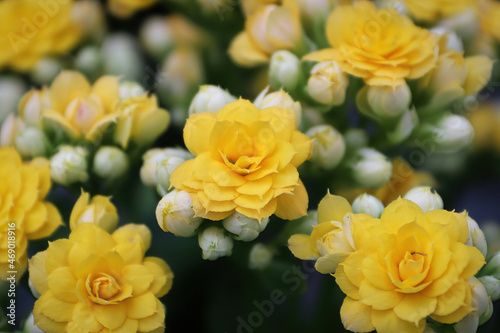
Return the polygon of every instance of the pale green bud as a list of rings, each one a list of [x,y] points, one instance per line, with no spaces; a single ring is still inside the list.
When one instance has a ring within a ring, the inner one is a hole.
[[[387,118],[392,118],[400,116],[409,109],[412,96],[408,85],[405,83],[396,87],[388,86],[365,86],[366,90],[366,96],[368,105],[369,105],[376,116]]]
[[[88,151],[82,147],[62,146],[56,154],[52,157],[50,162],[51,176],[53,181],[62,185],[67,186],[79,182],[85,182],[88,180],[89,176],[87,171],[88,167],[87,159],[88,155]]]
[[[106,32],[106,21],[103,4],[98,1],[90,0],[84,1],[76,1],[72,7],[72,20],[76,22],[82,29],[83,38],[87,39],[94,43],[99,43],[103,39]]]
[[[423,187],[416,187],[412,189],[405,194],[404,199],[410,200],[416,204],[422,209],[424,213],[434,210],[438,210],[443,209],[444,204],[442,199],[438,193],[431,190],[431,187],[421,186]]]
[[[493,253],[486,265],[481,271],[481,276],[492,276],[497,279],[500,280],[500,252]]]
[[[48,140],[44,134],[39,128],[33,127],[27,127],[17,133],[15,140],[15,147],[18,152],[24,157],[34,157],[45,156],[50,148],[50,144]]]
[[[283,88],[288,91],[294,91],[297,87],[299,79],[300,73],[300,61],[298,57],[289,51],[283,50],[274,53],[271,58],[270,63],[270,74],[269,72],[271,86],[275,89]]]
[[[407,110],[399,120],[395,128],[387,133],[388,138],[391,142],[395,144],[400,143],[410,137],[416,127],[419,123],[419,119],[418,115],[415,110]]]
[[[472,7],[463,12],[440,21],[439,26],[451,31],[455,31],[460,38],[467,40],[473,38],[477,38],[478,33],[480,29],[480,20],[478,20],[477,13]]]
[[[329,125],[319,125],[321,126],[316,126],[307,131],[308,136],[314,139],[313,150],[313,156],[311,160],[315,163],[326,169],[334,169],[343,159],[346,149],[344,140],[341,134],[333,127]]]
[[[0,131],[0,147],[13,147],[15,143],[15,140],[17,136],[18,132],[22,131],[25,127],[23,120],[18,117],[16,117],[14,113],[10,113],[3,122]]]
[[[156,210],[156,217],[160,228],[166,232],[170,232],[177,236],[184,237],[191,237],[195,235],[198,228],[203,221],[202,217],[195,217],[195,213],[193,209],[190,194],[184,191],[177,190],[173,190],[162,198],[158,204]]]
[[[392,164],[387,157],[376,150],[371,148],[362,148],[356,153],[355,162],[352,166],[352,173],[354,178],[361,187],[376,188],[380,187],[388,182],[392,174]]]
[[[5,76],[1,75],[0,78],[0,123],[2,123],[9,113],[13,112],[17,107],[19,101],[27,89],[26,85],[23,80],[16,77],[10,76]]]
[[[40,84],[46,84],[52,82],[54,79],[63,69],[62,63],[58,59],[52,58],[43,58],[37,62],[35,66],[31,69],[31,78],[36,82]]]
[[[380,217],[384,209],[384,206],[380,200],[373,196],[365,193],[366,194],[362,194],[355,199],[352,204],[352,208],[354,213],[358,214],[360,213],[370,215],[376,218]]]
[[[251,248],[249,255],[249,268],[253,270],[262,270],[266,268],[271,264],[274,253],[269,247],[261,243],[257,243]]]
[[[119,96],[120,100],[124,100],[133,97],[141,96],[145,94],[146,94],[146,90],[138,83],[133,81],[124,81],[119,84]]]
[[[78,71],[82,72],[91,77],[97,77],[100,71],[103,64],[103,58],[100,51],[97,47],[93,46],[88,46],[81,49],[77,54],[75,58],[74,66]]]
[[[170,182],[170,178],[175,169],[180,165],[186,161],[192,158],[191,154],[183,149],[166,148],[165,151],[165,158],[157,163],[156,170],[156,178],[159,188],[163,192],[168,192],[171,185]]]
[[[269,222],[269,218],[265,218],[260,221],[256,219],[250,218],[240,213],[235,212],[223,220],[223,226],[226,230],[235,235],[234,239],[243,241],[247,242],[255,240],[258,236],[265,228]]]
[[[489,296],[489,302],[488,306],[487,311],[482,314],[479,318],[479,325],[482,325],[488,321],[492,317],[494,310],[493,300]]]
[[[112,180],[120,178],[125,174],[128,169],[129,165],[129,159],[127,155],[124,151],[117,147],[107,146],[100,148],[96,154],[94,158],[93,165],[93,169],[94,173],[101,178],[108,180]]]
[[[216,113],[228,104],[232,102],[236,101],[236,97],[235,97],[225,90],[217,86],[211,85],[202,85],[197,93],[194,97],[190,105],[189,110],[189,115],[202,112],[209,112]]]
[[[467,147],[471,144],[474,137],[474,129],[468,120],[462,116],[452,114],[448,114],[435,123],[433,124],[428,123],[418,126],[415,131],[415,135],[417,139],[428,140],[432,140],[436,151],[439,152],[454,153]]]
[[[156,176],[158,163],[162,161],[167,158],[166,149],[155,148],[147,151],[143,156],[143,164],[140,170],[140,177],[143,184],[150,187],[157,187],[157,181]]]
[[[104,71],[109,74],[123,77],[126,80],[143,80],[144,62],[140,54],[140,50],[136,40],[130,35],[123,33],[115,33],[107,36],[102,45],[102,51]]]
[[[477,279],[485,286],[485,287],[489,297],[494,301],[497,301],[500,297],[500,280],[497,279],[493,276],[482,276]]]
[[[368,145],[368,137],[365,130],[357,128],[352,128],[347,130],[344,134],[344,139],[346,146],[346,148],[348,151],[365,147]]]
[[[474,246],[480,250],[482,254],[486,257],[487,253],[487,245],[486,238],[483,232],[480,228],[477,222],[470,217],[466,211],[463,214],[467,219],[469,231],[469,235],[467,240],[465,244],[467,245]]]
[[[321,104],[331,106],[335,106],[343,104],[345,100],[346,90],[349,83],[349,77],[341,69],[337,62],[333,61],[329,61],[325,62],[321,62],[317,64],[312,68],[310,76],[307,83],[306,90],[310,97],[315,101]]]
[[[232,239],[223,228],[213,226],[207,228],[200,233],[198,237],[198,241],[199,245],[202,250],[202,256],[204,260],[210,260],[212,261],[225,256],[229,256],[232,254],[233,246],[233,241]]]
[[[173,45],[174,41],[173,34],[165,18],[160,16],[154,16],[147,19],[140,29],[139,35],[140,41],[145,50],[152,56],[158,59],[161,59]]]
[[[468,281],[472,294],[472,299],[471,306],[475,309],[453,326],[457,333],[463,333],[476,332],[479,325],[480,320],[481,316],[484,319],[488,315],[490,311],[489,307],[490,303],[490,299],[484,286],[477,278],[471,277]]]

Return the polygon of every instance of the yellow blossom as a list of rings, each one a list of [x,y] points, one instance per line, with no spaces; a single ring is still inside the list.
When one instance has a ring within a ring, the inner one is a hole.
[[[450,324],[458,322],[473,310],[471,288],[468,283],[468,279],[474,276],[485,263],[483,255],[476,247],[465,245],[468,237],[468,223],[463,215],[442,210],[435,210],[425,213],[415,204],[408,200],[398,199],[386,208],[379,221],[380,227],[370,233],[364,242],[357,242],[357,250],[340,263],[334,275],[339,286],[346,295],[341,310],[341,319],[346,329],[357,332],[370,332],[374,330],[381,333],[390,332],[423,332],[426,325],[426,318],[430,317],[440,323]]]
[[[500,151],[500,112],[499,107],[494,104],[488,103],[486,104],[481,104],[477,109],[470,113],[468,118],[474,129],[475,134],[473,142],[473,147],[478,150],[485,149],[495,149],[496,151]]]
[[[481,29],[485,35],[494,37],[497,41],[500,40],[500,20],[498,19],[500,16],[500,5],[497,1],[489,0],[485,0],[480,2],[479,10],[479,14]]]
[[[165,309],[158,298],[166,294],[171,287],[173,276],[169,266],[160,258],[143,256],[148,248],[151,235],[146,226],[125,226],[110,234],[94,224],[84,223],[73,229],[68,239],[60,239],[49,244],[48,249],[33,256],[29,263],[30,281],[41,296],[35,303],[33,312],[35,325],[45,332],[147,332],[164,332]]]
[[[321,273],[326,274],[334,273],[339,263],[341,262],[357,249],[356,242],[362,242],[362,233],[367,229],[377,224],[377,220],[369,215],[363,214],[352,214],[352,209],[347,200],[341,197],[328,194],[322,199],[318,207],[318,225],[313,227],[311,235],[296,234],[291,237],[288,242],[288,246],[292,253],[298,258],[304,260],[316,260],[315,268]]]
[[[398,86],[404,83],[406,79],[413,79],[420,78],[432,69],[436,63],[438,38],[425,29],[415,26],[409,18],[400,14],[390,7],[377,9],[372,2],[360,1],[353,6],[339,6],[331,14],[327,23],[327,37],[332,48],[318,51],[306,56],[305,60],[322,61],[336,60],[347,73],[364,79],[367,84],[381,86]]]
[[[468,9],[474,7],[476,0],[403,0],[404,5],[405,4],[409,14],[411,16],[417,20],[434,22],[440,19],[452,16],[464,12]]]
[[[294,111],[272,106],[261,110],[247,100],[240,99],[227,105],[216,113],[205,112],[194,114],[188,118],[184,131],[184,141],[187,148],[197,157],[182,164],[176,168],[171,177],[171,184],[177,188],[190,193],[196,215],[213,220],[221,220],[236,211],[251,218],[262,219],[274,214],[283,219],[295,219],[306,214],[308,203],[308,196],[297,171],[297,167],[312,156],[312,140],[297,130],[297,119]]]
[[[2,47],[0,51],[0,69],[7,67],[22,71],[26,71],[34,67],[38,60],[45,56],[62,54],[68,51],[77,43],[81,36],[80,27],[71,20],[71,11],[74,4],[73,0],[65,1],[10,0],[0,1],[0,43]]]
[[[73,231],[79,224],[86,223],[90,223],[95,224],[100,227],[109,232],[113,232],[116,227],[118,222],[118,216],[116,208],[110,201],[109,197],[99,195],[95,196],[90,200],[90,195],[83,191],[73,208],[70,218],[70,227]]]
[[[122,18],[126,18],[131,16],[137,11],[145,9],[155,4],[159,0],[108,0],[108,7],[112,14],[118,17]]]
[[[241,0],[241,4],[243,11],[244,12],[246,16],[250,15],[253,13],[261,6],[274,4],[278,4],[281,0]]]
[[[36,159],[29,163],[22,163],[20,156],[13,148],[0,148],[0,249],[2,254],[0,258],[0,279],[4,279],[8,276],[6,271],[10,271],[8,259],[8,228],[14,226],[15,238],[15,269],[18,273],[18,279],[26,268],[27,260],[27,240],[38,239],[51,235],[57,227],[62,224],[60,215],[54,205],[43,200],[51,188],[50,172],[48,162],[43,159]]]

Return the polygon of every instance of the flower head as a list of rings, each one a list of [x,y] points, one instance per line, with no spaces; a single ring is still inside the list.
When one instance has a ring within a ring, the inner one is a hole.
[[[80,197],[75,204],[71,213],[70,220],[70,227],[73,231],[79,224],[86,223],[90,223],[95,224],[109,232],[113,231],[116,227],[118,222],[118,216],[116,208],[110,201],[110,198],[100,195],[94,196],[91,200],[89,194],[83,191]]]
[[[404,0],[404,4],[405,4],[409,14],[417,20],[426,21],[430,21],[432,22],[442,18],[449,17],[461,13],[474,6],[476,1],[472,0]]]
[[[312,152],[312,140],[297,130],[297,120],[294,111],[277,107],[271,107],[260,110],[247,100],[241,99],[227,105],[217,113],[202,112],[189,117],[184,130],[184,140],[187,147],[196,157],[182,164],[176,168],[171,177],[171,184],[175,187],[190,193],[196,215],[213,220],[221,220],[236,211],[251,218],[262,219],[274,214],[283,219],[295,219],[306,214],[308,201],[307,193],[299,177],[297,167],[310,157]]]
[[[35,325],[46,332],[75,332],[79,331],[94,332],[110,331],[141,332],[163,331],[165,315],[164,307],[158,298],[166,294],[171,287],[173,275],[169,267],[161,258],[143,256],[148,248],[151,235],[146,226],[127,225],[110,234],[94,224],[84,223],[79,225],[73,230],[68,239],[60,239],[49,244],[48,249],[33,256],[29,263],[30,279],[34,287],[42,295],[35,303],[33,314]]]

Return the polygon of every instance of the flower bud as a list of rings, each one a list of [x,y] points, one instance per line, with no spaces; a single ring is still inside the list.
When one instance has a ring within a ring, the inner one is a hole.
[[[93,165],[93,171],[101,178],[110,181],[121,178],[125,174],[128,169],[129,165],[129,160],[127,155],[124,151],[119,148],[110,146],[104,146],[99,149],[94,158]]]
[[[156,174],[156,178],[161,191],[167,193],[171,185],[170,184],[170,177],[176,168],[180,165],[186,161],[186,159],[182,157],[174,155],[167,155],[167,157],[163,160],[157,164]]]
[[[89,177],[87,170],[88,166],[87,162],[88,152],[84,147],[62,146],[56,154],[52,157],[50,162],[51,176],[53,181],[62,185],[67,186],[77,182],[86,182]]]
[[[400,116],[409,109],[412,96],[411,92],[407,84],[405,83],[396,87],[388,86],[365,86],[360,92],[361,95],[366,94],[366,101],[374,114],[379,117],[388,118],[392,118]]]
[[[480,317],[484,321],[485,317],[491,312],[489,308],[490,306],[490,300],[488,296],[487,292],[483,284],[475,277],[471,277],[468,281],[472,294],[472,298],[471,305],[474,309],[474,310],[457,323],[454,326],[456,332],[461,333],[476,332],[480,321]]]
[[[379,219],[384,209],[384,206],[380,200],[373,196],[365,193],[366,194],[362,194],[355,199],[352,205],[353,212],[356,214],[360,213],[369,215]]]
[[[26,320],[24,324],[24,328],[22,332],[23,333],[44,333],[44,331],[40,330],[34,323],[34,316],[32,312],[29,317]],[[31,285],[31,280],[30,283]]]
[[[47,84],[53,81],[54,79],[63,69],[62,63],[58,59],[52,58],[44,58],[36,62],[35,66],[31,70],[31,77],[36,83],[41,84]]]
[[[353,176],[360,186],[371,188],[377,188],[382,186],[388,182],[392,174],[392,164],[387,157],[374,149],[370,148],[361,148],[356,154],[356,159],[352,169]]]
[[[102,45],[102,49],[104,72],[109,74],[123,77],[126,80],[141,80],[143,76],[144,62],[140,54],[139,47],[136,40],[130,35],[123,33],[115,33],[107,36]]]
[[[111,202],[109,197],[99,195],[95,196],[90,200],[90,195],[87,193],[82,191],[80,197],[75,204],[71,213],[70,220],[70,227],[73,231],[80,223],[91,223],[100,227],[108,232],[112,232],[116,229],[118,222],[118,216],[116,208]]]
[[[102,55],[100,51],[97,47],[93,46],[86,46],[81,49],[77,54],[74,61],[74,65],[77,70],[83,73],[87,76],[93,78],[97,78],[100,72],[103,65],[103,59]]]
[[[300,9],[301,14],[309,21],[314,20],[318,20],[326,17],[330,14],[332,10],[339,1],[337,0],[296,0],[297,3]]]
[[[232,254],[233,244],[233,240],[226,232],[223,228],[213,226],[207,228],[200,233],[198,237],[198,241],[199,245],[202,250],[202,256],[204,260],[210,260],[212,261],[225,256],[229,256]]]
[[[436,151],[446,153],[453,153],[468,147],[472,142],[474,135],[474,129],[468,120],[462,116],[451,114],[447,114],[435,123],[428,123],[422,124],[415,129],[415,136],[417,140],[432,140]]]
[[[11,76],[6,76],[2,75],[0,78],[0,123],[2,123],[9,113],[13,112],[16,108],[19,101],[27,89],[24,81],[19,78]]]
[[[146,90],[138,83],[133,81],[123,81],[125,82],[120,82],[119,87],[119,99],[122,100],[128,99],[128,98],[140,96],[146,94]]]
[[[266,268],[271,264],[273,256],[273,251],[267,246],[260,243],[256,243],[251,249],[249,255],[249,268],[253,270],[262,270]]]
[[[407,192],[404,198],[411,201],[415,203],[422,209],[424,213],[435,210],[443,209],[443,200],[437,192],[431,190],[431,187],[421,186],[423,187],[416,187]]]
[[[216,113],[225,106],[230,103],[237,100],[236,98],[225,90],[217,86],[209,85],[204,85],[200,87],[198,92],[194,97],[190,105],[189,110],[189,115],[202,112],[209,112]]]
[[[192,203],[190,195],[186,191],[174,190],[173,191],[165,195],[158,204],[156,210],[156,217],[160,228],[166,232],[170,232],[177,236],[184,237],[190,237],[195,235],[198,228],[203,221],[202,217],[195,217],[195,213],[192,207]]]
[[[390,142],[394,144],[397,144],[402,142],[410,137],[416,127],[419,123],[419,118],[417,112],[414,110],[407,110],[399,120],[396,125],[395,128],[387,132],[387,136]]]
[[[48,92],[45,88],[41,90],[37,90],[33,89],[25,94],[21,99],[18,107],[19,117],[24,121],[27,126],[37,127],[41,128],[41,115],[43,108],[50,108],[50,100]]]
[[[489,221],[482,223],[482,228],[484,235],[485,235],[488,246],[488,250],[490,253],[500,251],[500,226],[497,222],[493,221]]]
[[[14,113],[10,113],[7,117],[2,124],[0,131],[0,147],[14,147],[15,139],[18,133],[25,128],[24,122],[18,117],[16,117]]]
[[[496,252],[496,253],[491,254],[491,257],[481,271],[481,276],[491,276],[497,279],[498,280],[500,280],[500,252]]]
[[[282,90],[276,91],[278,92],[267,93],[267,88],[255,99],[254,103],[259,109],[263,109],[273,107],[277,107],[285,109],[289,111],[296,120],[299,125],[302,117],[302,108],[300,103],[293,100],[289,94]]]
[[[485,286],[488,295],[493,301],[497,301],[500,297],[500,280],[499,280],[492,276],[482,276],[477,279]]]
[[[469,231],[469,235],[467,240],[465,244],[467,245],[474,246],[481,251],[481,252],[486,258],[487,252],[487,245],[486,238],[483,232],[480,228],[477,222],[470,217],[465,210],[462,214],[466,217],[468,224]]]
[[[320,125],[312,128],[305,134],[314,139],[313,154],[312,161],[325,169],[334,169],[343,159],[345,152],[345,143],[341,134],[333,127],[329,125]]]
[[[438,26],[434,28],[430,29],[431,32],[439,36],[444,36],[446,39],[446,43],[445,47],[449,50],[453,50],[459,52],[463,52],[464,50],[463,42],[462,41],[454,31],[446,29],[446,28]]]
[[[340,68],[337,62],[333,61],[317,63],[311,70],[311,75],[307,83],[306,90],[311,98],[318,103],[330,106],[335,106],[343,104],[345,100],[346,91],[349,81],[348,77]]]
[[[353,150],[365,147],[368,145],[368,137],[365,130],[364,129],[354,128],[349,128],[344,134],[344,139],[346,146],[346,148],[349,152],[349,150]]]
[[[300,75],[300,61],[298,57],[292,53],[285,50],[280,51],[276,52],[272,55],[270,63],[270,70],[269,74],[271,87],[276,90],[282,88],[288,91],[294,91],[296,90]]]
[[[256,219],[250,218],[240,213],[235,212],[223,220],[223,226],[226,230],[235,235],[234,239],[243,241],[247,242],[255,240],[258,236],[265,228],[269,222],[269,218],[265,218],[260,221]]]
[[[467,57],[465,60],[466,75],[464,84],[463,86],[465,95],[468,96],[476,94],[487,85],[490,79],[492,74],[494,61],[486,56],[477,55],[479,56],[475,56]]]
[[[139,36],[141,44],[148,53],[155,58],[161,59],[173,45],[174,42],[171,30],[165,18],[158,16],[154,16],[147,19],[140,29]]]
[[[103,7],[100,2],[91,0],[87,0],[83,1],[78,1],[73,4],[72,13],[72,19],[78,23],[82,28],[83,37],[95,43],[100,42],[104,37],[106,30],[106,21]]]
[[[155,148],[147,151],[143,156],[143,164],[140,170],[140,177],[143,184],[150,187],[156,187],[157,185],[156,173],[157,169],[157,164],[163,160],[167,157],[164,149]]]
[[[44,156],[47,154],[50,144],[48,140],[44,134],[40,129],[33,127],[27,127],[17,133],[15,140],[15,147],[18,152],[24,157],[33,157]]]

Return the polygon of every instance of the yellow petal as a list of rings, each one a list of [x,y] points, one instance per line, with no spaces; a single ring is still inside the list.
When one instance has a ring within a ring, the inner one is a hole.
[[[152,292],[148,292],[140,296],[134,297],[129,299],[125,302],[127,307],[127,317],[135,319],[140,319],[148,317],[153,315],[156,311],[156,299]]]
[[[471,57],[467,57],[465,60],[465,65],[467,70],[467,74],[464,86],[466,96],[478,93],[481,89],[487,85],[490,79],[492,74],[492,70],[494,62],[486,56],[475,56]]]
[[[117,123],[114,132],[114,140],[122,146],[122,148],[127,148],[130,137],[132,132],[133,120],[133,116],[130,114],[125,114],[121,113],[117,118]]]
[[[351,298],[355,300],[359,300],[359,288],[352,283],[347,276],[344,269],[344,264],[340,263],[337,268],[334,275],[336,282],[342,291],[343,292],[349,297],[347,298]]]
[[[49,289],[53,292],[55,296],[61,300],[66,302],[73,303],[77,302],[77,299],[74,293],[74,291],[76,288],[77,281],[70,268],[66,266],[55,269],[55,270],[50,273],[48,277],[47,282]]]
[[[437,299],[432,297],[427,297],[418,293],[413,294],[405,294],[404,296],[397,306],[394,307],[394,313],[401,319],[409,322],[413,322],[416,327],[419,323],[423,320],[425,321],[426,317],[433,313],[437,306]]]
[[[154,276],[154,278],[150,288],[150,291],[157,297],[161,297],[168,293],[171,288],[173,283],[173,279],[174,275],[169,266],[163,259],[154,257],[145,257],[143,263],[143,265],[149,269]]]
[[[34,323],[38,328],[44,332],[63,333],[67,332],[66,325],[68,323],[60,323],[53,320],[40,313],[40,303],[36,302],[33,310],[34,318]]]
[[[55,78],[49,90],[51,105],[54,110],[62,114],[70,102],[76,97],[86,97],[90,93],[91,89],[90,85],[83,75],[74,71],[63,71]]]
[[[204,152],[209,151],[209,142],[210,144],[209,138],[216,120],[215,121],[216,115],[213,113],[207,112],[203,112],[193,115],[188,118],[183,132],[184,140],[186,146],[189,151],[196,156]]]
[[[318,206],[318,223],[326,222],[331,221],[343,221],[344,216],[348,213],[352,213],[352,209],[349,203],[345,198],[338,196],[332,195],[328,193],[321,201]]]
[[[165,312],[165,311],[161,302],[157,299],[156,302],[156,306],[157,310],[153,315],[139,320],[139,331],[142,332],[152,332],[160,328],[164,328]]]
[[[92,88],[92,93],[96,94],[99,98],[101,102],[106,113],[113,113],[119,98],[119,78],[114,76],[103,76],[97,80],[94,84]]]
[[[275,215],[282,219],[287,220],[292,220],[297,219],[303,216],[307,215],[307,210],[309,201],[307,192],[301,180],[299,179],[299,184],[294,186],[293,194],[283,194],[277,197],[277,207],[275,213]]]
[[[123,276],[123,280],[132,285],[133,289],[133,295],[137,296],[141,295],[150,289],[150,285],[154,281],[154,276],[147,267],[139,264],[132,264],[124,267],[122,271]]]
[[[122,326],[117,329],[113,330],[113,333],[120,333],[135,332],[139,332],[139,321],[134,319],[127,318],[124,322]]]
[[[294,234],[296,235],[292,235],[288,241],[288,246],[293,255],[302,260],[306,260],[318,258],[318,254],[311,248],[310,241],[310,236],[306,235],[298,234]]]
[[[67,322],[72,320],[73,311],[76,303],[66,302],[62,301],[54,296],[53,292],[49,290],[49,291],[41,295],[39,299],[35,302],[39,303],[40,311],[43,314],[47,317],[57,322]]]
[[[47,255],[47,251],[40,251],[33,256],[29,261],[29,274],[30,280],[38,293],[43,295],[48,290],[47,277],[47,272],[45,266],[45,262]]]
[[[228,52],[234,62],[241,66],[252,67],[267,63],[269,61],[270,55],[269,55],[258,48],[249,37],[246,32],[240,32],[233,40],[229,48]]]
[[[85,136],[85,139],[92,142],[96,142],[102,140],[103,136],[106,134],[106,130],[112,123],[116,122],[117,114],[115,113],[113,114],[108,114],[104,116],[99,118],[99,119],[91,128]]]
[[[43,119],[50,123],[55,125],[57,128],[61,128],[66,134],[73,138],[76,138],[80,136],[80,134],[79,130],[72,125],[65,117],[58,113],[52,110],[45,110],[42,115]]]
[[[99,323],[109,330],[113,330],[117,329],[122,326],[125,321],[127,317],[127,306],[123,303],[116,304],[96,305],[93,308],[93,312],[95,316]]]
[[[403,297],[403,294],[397,292],[393,290],[389,291],[381,289],[379,289],[373,285],[366,279],[360,284],[359,293],[360,301],[364,304],[371,307],[376,310],[386,310],[391,309],[398,305]]]
[[[418,326],[411,323],[412,322],[405,321],[397,317],[393,310],[389,310],[380,311],[376,310],[372,310],[372,322],[377,332],[384,333],[400,332],[411,333],[422,333],[425,328],[425,319],[422,319],[418,324]]]
[[[169,124],[170,120],[170,115],[166,110],[162,109],[158,109],[148,112],[143,112],[138,115],[135,124],[133,124],[131,136],[133,140],[141,145],[146,145],[150,144],[158,138],[167,128]]]
[[[322,50],[310,53],[306,55],[302,58],[302,60],[307,61],[311,61],[320,62],[336,60],[338,58],[338,54],[337,50],[333,49],[324,49]]]
[[[359,301],[346,297],[342,305],[340,312],[342,322],[345,328],[350,331],[357,332],[370,332],[375,329],[371,319],[371,310],[368,306],[364,305]]]
[[[83,331],[87,330],[90,332],[97,332],[103,329],[102,325],[97,320],[90,306],[86,306],[80,302],[75,305],[73,313],[72,322],[70,325],[73,324],[75,330]]]
[[[466,294],[467,296],[466,288],[469,288],[466,281],[460,279],[454,286],[449,289],[449,291],[442,295],[437,298],[438,301],[436,309],[432,315],[443,316],[449,315],[458,310],[465,302]]]
[[[334,274],[339,264],[344,261],[344,259],[351,254],[348,252],[343,252],[341,253],[335,253],[327,254],[323,256],[318,259],[315,265],[316,270],[320,273],[325,274]]]
[[[292,135],[291,142],[296,152],[290,163],[296,167],[300,166],[304,162],[312,157],[313,151],[313,141],[306,135],[298,131],[294,131]]]

